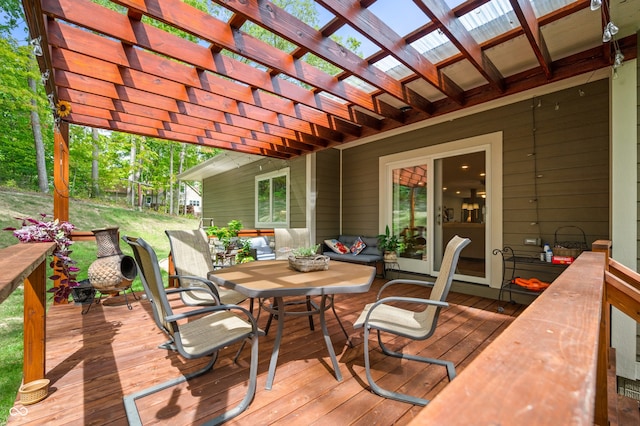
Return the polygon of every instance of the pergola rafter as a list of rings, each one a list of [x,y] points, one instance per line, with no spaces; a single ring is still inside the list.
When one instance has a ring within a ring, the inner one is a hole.
[[[266,0],[249,0],[242,2],[214,1],[231,13],[228,22],[198,10],[179,0],[111,0],[120,10],[115,12],[89,0],[22,0],[32,38],[40,38],[44,54],[38,57],[40,69],[52,76],[44,82],[51,101],[65,100],[71,104],[71,114],[62,120],[70,123],[285,159],[296,157],[342,144],[609,66],[612,58],[610,45],[596,41],[581,42],[582,33],[572,33],[581,49],[560,57],[544,34],[546,25],[560,26],[589,7],[589,0],[577,0],[544,16],[537,16],[528,0],[509,0],[517,20],[512,29],[481,42],[464,26],[463,17],[484,5],[490,0],[468,0],[452,9],[442,0],[408,0],[424,18],[424,25],[400,35],[381,17],[369,9],[377,0],[315,0],[333,15],[322,28],[315,29]],[[412,46],[434,31],[439,31],[459,51],[435,63]],[[364,59],[332,40],[334,34],[346,25],[381,49]],[[513,50],[513,58],[533,58],[526,67],[508,73],[492,53],[506,49],[518,39],[526,40],[530,51]],[[247,21],[260,26],[295,45],[288,53],[243,32]],[[304,61],[311,54],[339,68],[338,75],[330,75]],[[636,36],[621,37],[617,42],[628,60],[636,56]],[[405,68],[399,72],[377,63],[388,58]],[[159,21],[176,30],[174,34],[152,25],[150,20]],[[450,70],[454,67],[469,67],[463,78]],[[602,19],[595,15],[595,33],[602,31]],[[190,35],[184,38],[177,35],[179,31]]]

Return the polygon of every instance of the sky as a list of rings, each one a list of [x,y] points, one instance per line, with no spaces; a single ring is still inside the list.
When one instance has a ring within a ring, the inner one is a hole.
[[[428,18],[415,5],[412,0],[377,0],[373,5],[367,8],[379,18],[384,20],[386,24],[400,36],[404,36],[428,22]],[[360,49],[366,58],[381,49],[367,40],[365,36],[347,27],[343,27],[336,34],[346,40],[348,36],[353,36],[362,42]],[[321,7],[317,7],[320,14],[320,26],[324,25],[333,16]]]
[[[27,43],[28,33],[26,24],[24,21],[20,23],[19,28],[15,29],[12,33],[13,38],[19,41],[20,46]],[[0,24],[6,24],[7,18],[8,18],[4,11],[0,9]]]

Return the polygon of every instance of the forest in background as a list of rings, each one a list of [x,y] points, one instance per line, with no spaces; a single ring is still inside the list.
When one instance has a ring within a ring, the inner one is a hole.
[[[53,111],[61,108],[48,99],[44,89],[44,79],[53,77],[40,74],[29,39],[20,0],[0,0],[0,133],[0,186],[33,190],[45,193],[53,191],[53,132],[55,124]],[[179,212],[178,200],[179,184],[176,179],[178,174],[218,154],[219,149],[71,125],[69,140],[69,195],[76,198],[89,198],[126,203],[131,206],[142,206],[142,200],[138,198],[138,184],[144,188],[143,194],[163,194],[163,211],[172,214]],[[319,25],[315,2],[309,0],[275,0],[275,4],[315,27]],[[247,22],[242,29],[255,37],[286,51],[290,43],[265,29]],[[209,0],[183,0],[188,4],[222,19],[228,19],[227,11]],[[306,55],[305,61],[333,75],[340,71],[336,67],[312,55]],[[350,46],[350,50],[357,52],[361,42],[349,37],[343,42],[340,37],[333,37],[336,42]],[[162,23],[143,17],[144,21],[168,31],[177,32]],[[115,10],[121,7],[107,0],[91,0]],[[192,35],[176,32],[179,36],[189,39]]]
[[[44,90],[43,80],[30,45],[19,0],[0,0],[2,19],[0,26],[0,113],[0,185],[9,188],[27,189],[48,193],[53,191],[53,132],[55,123],[51,105]],[[168,213],[178,213],[178,192],[177,175],[217,154],[217,149],[162,140],[147,137],[71,125],[69,139],[69,194],[75,198],[92,198],[138,205],[142,201],[137,198],[137,184],[143,185],[145,192],[165,194],[167,200],[163,210]]]

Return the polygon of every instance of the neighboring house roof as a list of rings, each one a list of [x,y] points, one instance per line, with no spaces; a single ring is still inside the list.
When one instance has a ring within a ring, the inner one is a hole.
[[[195,195],[199,197],[203,196],[202,195],[201,192],[192,185],[187,182],[185,182],[185,184],[186,188],[192,192]]]
[[[264,158],[260,156],[252,155],[231,151],[226,151],[178,175],[178,180],[201,180],[240,167]]]

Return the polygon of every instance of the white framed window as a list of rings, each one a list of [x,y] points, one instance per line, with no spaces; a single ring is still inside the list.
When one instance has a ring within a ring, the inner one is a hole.
[[[286,168],[255,177],[255,227],[287,227],[289,222],[289,204],[290,198],[289,189],[290,169]]]

